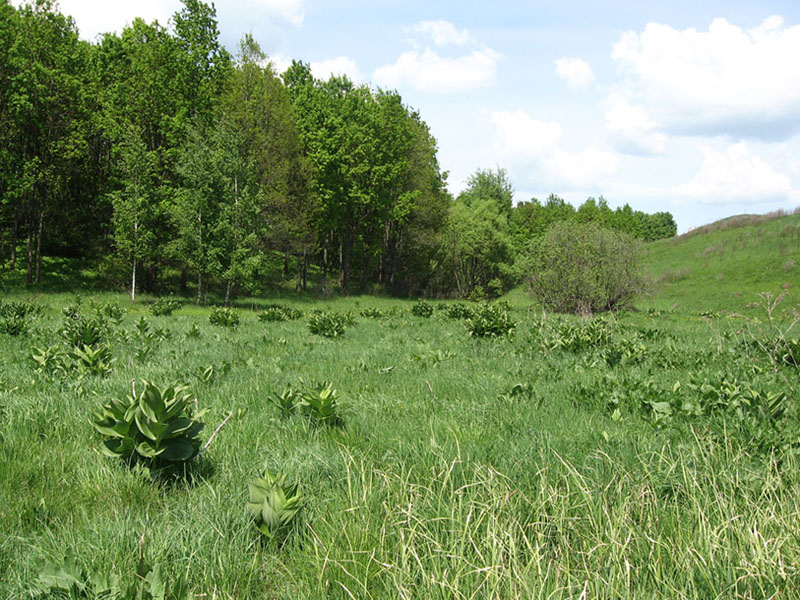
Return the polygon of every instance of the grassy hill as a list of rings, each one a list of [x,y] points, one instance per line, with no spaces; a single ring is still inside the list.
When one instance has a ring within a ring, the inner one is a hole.
[[[757,298],[758,293],[769,291],[776,295],[786,290],[787,294],[784,306],[800,303],[800,213],[786,216],[760,216],[742,215],[722,220],[674,238],[649,244],[646,253],[646,269],[654,278],[656,282],[652,297],[641,305],[665,309],[674,308],[680,311],[725,310],[742,311]]]

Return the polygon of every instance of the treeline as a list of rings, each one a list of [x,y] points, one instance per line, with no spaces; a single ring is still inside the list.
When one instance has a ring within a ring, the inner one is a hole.
[[[279,78],[253,38],[246,34],[235,57],[220,44],[215,9],[199,0],[185,0],[168,27],[136,19],[119,34],[106,34],[95,43],[80,40],[74,22],[48,0],[39,0],[16,9],[6,0],[0,0],[0,260],[3,269],[25,269],[28,284],[39,282],[43,256],[95,257],[108,279],[132,290],[158,291],[167,281],[202,300],[210,288],[228,299],[240,292],[255,293],[292,277],[298,290],[306,287],[310,276],[351,291],[380,288],[395,294],[479,295],[505,289],[515,281],[514,257],[552,222],[565,219],[594,220],[646,240],[675,235],[675,224],[668,212],[648,215],[590,199],[577,210],[557,197],[512,206],[513,192],[504,171],[477,171],[462,194],[453,200],[437,160],[437,143],[417,112],[405,105],[397,92],[372,89],[337,76],[323,81],[314,78],[308,65],[297,61]]]

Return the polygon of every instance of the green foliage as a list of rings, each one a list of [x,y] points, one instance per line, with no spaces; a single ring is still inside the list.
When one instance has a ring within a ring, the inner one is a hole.
[[[265,322],[276,322],[300,319],[304,315],[301,310],[285,305],[272,305],[267,307],[264,311],[260,312],[258,316],[259,320]]]
[[[625,234],[603,228],[593,223],[556,223],[544,236],[531,241],[522,269],[531,293],[546,309],[561,313],[589,314],[626,308],[646,287],[640,264],[641,249],[640,244]]]
[[[13,336],[17,336],[26,332],[27,330],[30,318],[40,315],[42,311],[41,305],[28,302],[0,302],[0,332]]]
[[[189,600],[192,596],[187,582],[181,577],[171,582],[164,580],[159,566],[149,569],[141,562],[133,582],[126,586],[116,574],[93,570],[87,572],[72,554],[68,554],[61,563],[48,563],[42,568],[32,586],[32,591],[36,597],[51,598],[67,598],[75,600]]]
[[[459,302],[445,306],[445,314],[452,319],[469,319],[473,314],[473,309],[466,305],[460,302]]]
[[[423,300],[418,300],[411,308],[411,313],[415,316],[424,318],[428,318],[432,316],[434,311],[433,306],[429,303]]]
[[[102,344],[98,344],[94,346],[84,345],[80,347],[74,347],[67,355],[71,361],[73,366],[80,375],[105,376],[111,372],[114,360],[111,356],[110,348]],[[47,368],[45,363],[41,368]]]
[[[343,421],[338,404],[338,395],[331,382],[324,382],[315,386],[303,384],[297,389],[287,386],[282,393],[269,396],[269,401],[279,409],[283,417],[287,418],[296,414],[298,410],[314,425],[321,426],[341,426]]]
[[[511,333],[515,329],[515,324],[512,320],[506,308],[496,303],[486,303],[477,306],[472,312],[465,322],[466,327],[472,337],[500,337]]]
[[[103,337],[104,323],[97,319],[88,319],[79,315],[66,318],[60,332],[62,337],[73,347],[94,346],[100,343]]]
[[[304,506],[304,498],[298,491],[298,484],[286,484],[286,474],[280,473],[275,477],[269,470],[265,470],[263,476],[255,479],[248,484],[249,498],[247,505],[247,511],[252,518],[255,526],[264,536],[267,541],[276,543],[281,547],[293,531],[297,530],[300,514]]]
[[[153,316],[170,316],[173,312],[181,307],[181,302],[174,299],[161,297],[153,302],[150,307],[150,311]]]
[[[360,315],[367,318],[377,319],[381,319],[387,316],[385,312],[377,308],[373,307],[369,307],[361,310]]]
[[[324,337],[335,338],[343,335],[350,320],[345,315],[338,313],[320,311],[311,315],[308,322],[309,329],[312,334],[319,335]]]
[[[191,460],[199,454],[201,442],[199,435],[204,426],[199,420],[205,411],[194,412],[196,401],[188,392],[188,385],[171,384],[161,388],[152,383],[144,381],[138,392],[133,385],[131,394],[122,399],[113,399],[94,412],[92,423],[95,429],[105,437],[102,450],[105,455],[130,461],[143,460],[153,467],[159,468]]]
[[[229,307],[214,307],[209,317],[209,322],[214,325],[229,328],[234,328],[238,326],[240,321],[238,313],[233,309]]]
[[[119,326],[124,318],[126,311],[117,304],[108,302],[106,303],[97,304],[94,306],[96,314],[100,320],[107,319],[111,321],[115,325]]]

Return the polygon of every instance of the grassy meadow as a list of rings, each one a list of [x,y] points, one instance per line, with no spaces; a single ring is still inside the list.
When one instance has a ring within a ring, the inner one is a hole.
[[[123,293],[7,291],[0,300],[38,305],[16,336],[0,332],[0,598],[131,597],[135,587],[143,598],[464,598],[579,598],[795,598],[800,587],[800,416],[798,410],[800,332],[782,312],[800,302],[800,215],[749,226],[698,233],[648,247],[648,269],[657,281],[655,293],[629,312],[583,319],[545,314],[519,289],[497,305],[516,324],[510,335],[470,336],[468,316],[451,301],[431,301],[432,315],[418,316],[415,302],[372,297],[252,299],[237,303],[238,326],[213,325],[211,308],[184,304],[169,315],[151,315],[153,298],[142,297],[132,306]],[[91,425],[93,409],[130,393],[132,382],[185,382],[204,413],[203,443],[215,438],[185,472],[166,477],[102,454],[103,436]],[[265,539],[247,514],[248,484],[266,468],[297,484],[304,505],[284,540]],[[335,387],[338,424],[317,423],[300,412],[287,416],[271,401],[288,387],[319,389],[324,381]],[[95,324],[107,356],[90,361],[76,357],[64,329],[75,316]],[[345,315],[344,333],[332,339],[309,331],[316,310]],[[282,321],[258,319],[273,301],[303,312],[300,318]],[[121,591],[96,594],[89,580],[95,576],[118,578]],[[789,293],[770,315],[758,293]],[[155,569],[165,586],[152,584]]]

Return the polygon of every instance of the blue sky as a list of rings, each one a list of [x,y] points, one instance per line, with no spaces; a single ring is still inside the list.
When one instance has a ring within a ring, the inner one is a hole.
[[[797,1],[673,1],[585,0],[484,1],[284,0],[227,1],[216,3],[222,41],[234,53],[242,33],[251,32],[280,70],[293,57],[309,62],[318,77],[340,71],[363,83],[397,89],[409,105],[418,109],[439,142],[441,167],[450,172],[449,187],[454,194],[463,189],[465,179],[478,168],[503,167],[509,172],[518,200],[545,199],[552,191],[578,206],[589,196],[603,195],[612,207],[627,203],[644,211],[670,210],[682,231],[735,213],[757,213],[800,206],[800,5]],[[118,30],[135,16],[166,23],[181,4],[173,0],[61,0],[62,11],[74,16],[83,37],[90,39],[102,31]]]

